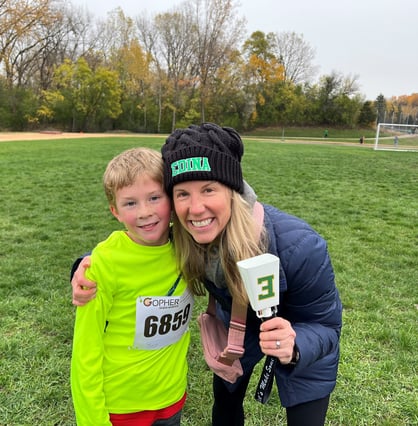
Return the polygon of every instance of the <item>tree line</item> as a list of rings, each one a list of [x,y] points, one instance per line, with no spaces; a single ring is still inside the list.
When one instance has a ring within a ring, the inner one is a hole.
[[[94,18],[91,13],[64,0],[0,0],[0,130],[57,129],[76,132],[123,130],[138,132],[166,132],[201,121],[212,121],[244,130],[269,126],[317,126],[366,127],[389,119],[408,124],[418,123],[418,94],[386,100],[382,94],[373,102],[360,93],[356,76],[345,76],[335,71],[316,79],[315,50],[301,35],[293,32],[264,33],[260,30],[246,36],[245,23],[234,0],[187,0],[165,12],[149,17],[145,12],[135,17],[126,16],[121,8],[116,8],[103,19]]]

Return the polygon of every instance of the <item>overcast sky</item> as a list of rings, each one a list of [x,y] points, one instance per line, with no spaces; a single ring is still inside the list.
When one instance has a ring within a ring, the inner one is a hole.
[[[319,76],[336,71],[346,76],[357,76],[361,92],[370,100],[374,100],[381,93],[387,98],[418,93],[418,0],[241,0],[238,13],[247,19],[247,37],[254,31],[272,32],[293,31],[301,35],[316,50],[315,65],[319,66]],[[82,5],[95,16],[105,17],[106,13],[120,6],[127,16],[134,17],[146,10],[150,17],[153,13],[169,11],[172,6],[180,4],[182,0],[70,0],[73,5]]]

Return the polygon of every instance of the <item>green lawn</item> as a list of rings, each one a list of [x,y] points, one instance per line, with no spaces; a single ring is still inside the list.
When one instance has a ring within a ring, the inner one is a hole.
[[[244,175],[256,190],[261,201],[272,204],[311,223],[328,241],[344,308],[341,363],[337,387],[332,396],[327,425],[360,425],[418,425],[418,379],[417,368],[418,338],[418,153],[377,151],[367,147],[293,144],[245,140]],[[69,371],[74,313],[70,295],[69,270],[74,258],[90,249],[119,225],[109,212],[101,185],[102,174],[107,163],[114,155],[130,147],[144,145],[159,148],[164,139],[134,136],[125,138],[81,139],[0,143],[0,231],[0,426],[43,425],[74,425],[69,383]],[[183,418],[183,425],[209,425],[211,401],[211,376],[202,359],[196,322],[193,320],[190,359],[189,395]],[[265,407],[253,400],[253,395],[258,377],[254,377],[246,399],[247,424],[264,426],[284,424],[284,409],[278,409],[277,391]],[[195,315],[205,307],[205,299],[199,298]]]

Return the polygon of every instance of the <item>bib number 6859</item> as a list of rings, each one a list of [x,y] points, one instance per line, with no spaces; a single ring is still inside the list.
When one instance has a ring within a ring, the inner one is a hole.
[[[177,312],[173,315],[169,314],[162,315],[161,317],[155,316],[150,316],[145,319],[144,328],[144,336],[149,338],[154,336],[157,334],[164,335],[172,331],[178,330],[181,326],[186,324],[189,318],[191,306],[190,304],[187,304],[184,309]]]

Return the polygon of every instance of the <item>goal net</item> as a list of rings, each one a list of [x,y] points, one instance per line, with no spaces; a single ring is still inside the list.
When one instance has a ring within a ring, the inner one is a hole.
[[[387,150],[410,151],[418,151],[418,124],[414,125],[387,123],[379,123],[377,127],[374,149],[377,150]]]

